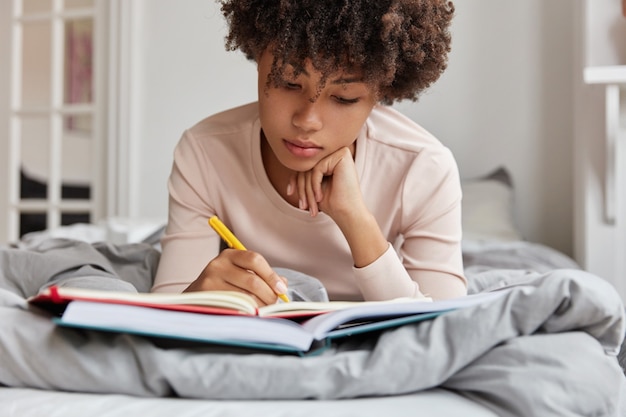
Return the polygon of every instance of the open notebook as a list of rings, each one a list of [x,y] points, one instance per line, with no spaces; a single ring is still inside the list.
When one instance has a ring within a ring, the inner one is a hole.
[[[53,319],[58,325],[103,331],[128,333],[160,338],[218,344],[303,354],[309,353],[327,345],[333,340],[367,332],[372,332],[432,318],[445,312],[487,302],[500,296],[502,292],[480,294],[442,301],[404,298],[385,301],[363,302],[301,302],[283,303],[257,308],[252,300],[252,309],[234,308],[236,304],[246,305],[247,295],[234,292],[217,292],[174,294],[137,294],[63,288],[54,288],[28,300],[31,304],[47,309],[56,315]],[[181,304],[180,295],[188,303],[192,297],[201,297],[205,302],[212,297],[222,300],[218,307],[214,301],[211,305]],[[225,300],[233,300],[233,305],[227,307]]]

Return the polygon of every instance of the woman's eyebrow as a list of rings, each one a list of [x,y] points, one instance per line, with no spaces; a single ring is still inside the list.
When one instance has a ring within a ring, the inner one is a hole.
[[[362,77],[358,77],[354,76],[355,77],[338,78],[331,81],[331,84],[339,84],[358,83],[362,83],[364,82]]]

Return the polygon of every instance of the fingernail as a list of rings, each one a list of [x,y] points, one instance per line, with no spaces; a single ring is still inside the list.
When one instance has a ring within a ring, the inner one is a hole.
[[[293,187],[291,183],[290,182],[287,186],[287,195],[291,195],[293,191]]]
[[[286,294],[288,289],[287,288],[287,287],[283,281],[278,281],[275,285],[275,290],[277,293],[278,294]]]
[[[300,199],[299,202],[299,207],[302,211],[303,210],[306,208],[304,200]]]

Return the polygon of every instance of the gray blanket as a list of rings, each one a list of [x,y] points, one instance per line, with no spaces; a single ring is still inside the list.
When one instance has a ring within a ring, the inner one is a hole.
[[[578,269],[555,269],[547,273],[524,269],[483,269],[468,276],[472,291],[485,291],[512,285],[513,290],[489,304],[447,313],[432,320],[338,343],[320,355],[303,358],[259,352],[237,352],[215,346],[176,348],[160,346],[138,336],[102,333],[55,327],[47,314],[29,308],[24,299],[50,283],[132,291],[148,291],[159,254],[148,245],[117,246],[52,239],[32,247],[0,250],[0,385],[98,393],[119,393],[140,396],[176,396],[212,399],[333,399],[404,394],[439,386],[456,391],[488,407],[501,416],[618,416],[622,407],[625,378],[616,358],[625,331],[624,308],[615,290],[602,279]]]

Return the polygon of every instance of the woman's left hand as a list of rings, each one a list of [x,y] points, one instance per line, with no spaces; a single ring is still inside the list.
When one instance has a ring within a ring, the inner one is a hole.
[[[309,171],[296,173],[290,180],[290,193],[297,192],[299,199],[299,207],[304,210],[309,210],[311,216],[316,216],[321,210],[339,223],[345,215],[354,214],[355,210],[365,209],[352,153],[348,148],[344,147],[322,159]]]
[[[309,209],[312,216],[316,216],[320,210],[331,217],[341,230],[350,247],[355,267],[362,267],[368,265],[382,255],[388,249],[388,243],[382,233],[376,220],[365,204],[362,195],[352,154],[348,148],[342,148],[322,159],[309,171],[296,173],[290,181],[289,189],[298,193],[300,209]]]

